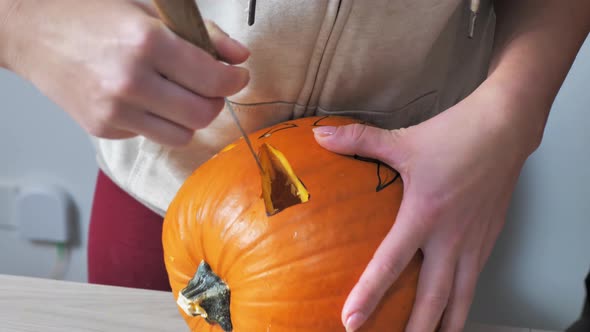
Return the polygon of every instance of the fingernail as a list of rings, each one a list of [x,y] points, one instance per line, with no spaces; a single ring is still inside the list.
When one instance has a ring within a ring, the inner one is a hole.
[[[352,315],[347,319],[345,327],[347,332],[354,332],[358,330],[365,321],[366,320],[363,314],[361,313],[355,313]]]
[[[319,136],[320,137],[326,137],[331,136],[335,133],[336,129],[336,127],[328,126],[323,126],[319,127],[315,127],[312,129],[315,135]]]

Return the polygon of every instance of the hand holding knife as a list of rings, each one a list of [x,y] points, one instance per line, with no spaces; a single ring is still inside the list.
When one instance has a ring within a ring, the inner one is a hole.
[[[213,57],[218,58],[218,55],[212,43],[200,12],[194,0],[153,0],[156,7],[163,22],[176,34],[212,55]],[[232,116],[255,160],[260,171],[263,172],[262,166],[249,138],[242,126],[230,102],[225,97],[225,104]]]

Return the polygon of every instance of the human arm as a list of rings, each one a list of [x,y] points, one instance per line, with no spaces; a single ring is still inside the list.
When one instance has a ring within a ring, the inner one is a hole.
[[[493,55],[486,86],[498,90],[499,94],[505,96],[507,107],[499,109],[507,116],[507,123],[524,131],[521,138],[529,144],[530,153],[540,144],[546,121],[553,102],[578,52],[590,30],[590,1],[571,1],[565,2],[556,0],[546,1],[520,0],[521,1],[496,0],[497,24]]]
[[[188,43],[170,31],[159,19],[152,7],[139,1],[125,0],[54,0],[5,0],[0,5],[0,65],[30,81],[42,92],[64,109],[89,133],[99,137],[116,139],[142,135],[165,145],[182,146],[189,142],[195,130],[207,126],[217,115],[223,106],[223,98],[239,91],[248,83],[249,75],[245,69],[236,66],[248,58],[250,51],[225,34],[213,24],[209,25],[212,40],[222,59],[218,61],[202,50]]]
[[[523,165],[530,154],[539,146],[552,103],[589,29],[590,15],[590,1],[530,0],[496,1],[498,22],[492,61],[488,77],[470,96],[441,114],[416,126],[392,131],[357,125],[335,128],[319,127],[316,135],[318,142],[329,150],[345,154],[357,154],[382,160],[399,171],[404,182],[404,198],[396,221],[347,299],[342,312],[342,320],[349,331],[354,331],[368,318],[386,291],[418,250],[422,250],[425,257],[420,277],[417,296],[407,331],[433,331],[442,317],[442,331],[461,331],[468,314],[478,276],[486,261],[503,226],[511,196]]]

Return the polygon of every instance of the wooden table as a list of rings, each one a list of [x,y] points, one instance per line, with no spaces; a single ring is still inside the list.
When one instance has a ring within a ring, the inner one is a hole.
[[[93,332],[104,331],[112,332],[121,331],[127,332],[142,331],[175,332],[188,330],[177,310],[172,293],[69,282],[14,276],[0,275],[0,332],[73,332],[84,331]],[[533,332],[526,328],[510,328],[471,324],[464,331],[469,332]]]

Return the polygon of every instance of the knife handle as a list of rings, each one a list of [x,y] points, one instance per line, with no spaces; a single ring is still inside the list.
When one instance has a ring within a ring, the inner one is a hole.
[[[218,58],[218,55],[211,41],[205,24],[195,0],[152,0],[156,7],[161,19],[171,30],[184,39],[188,41],[212,55],[213,57]]]

